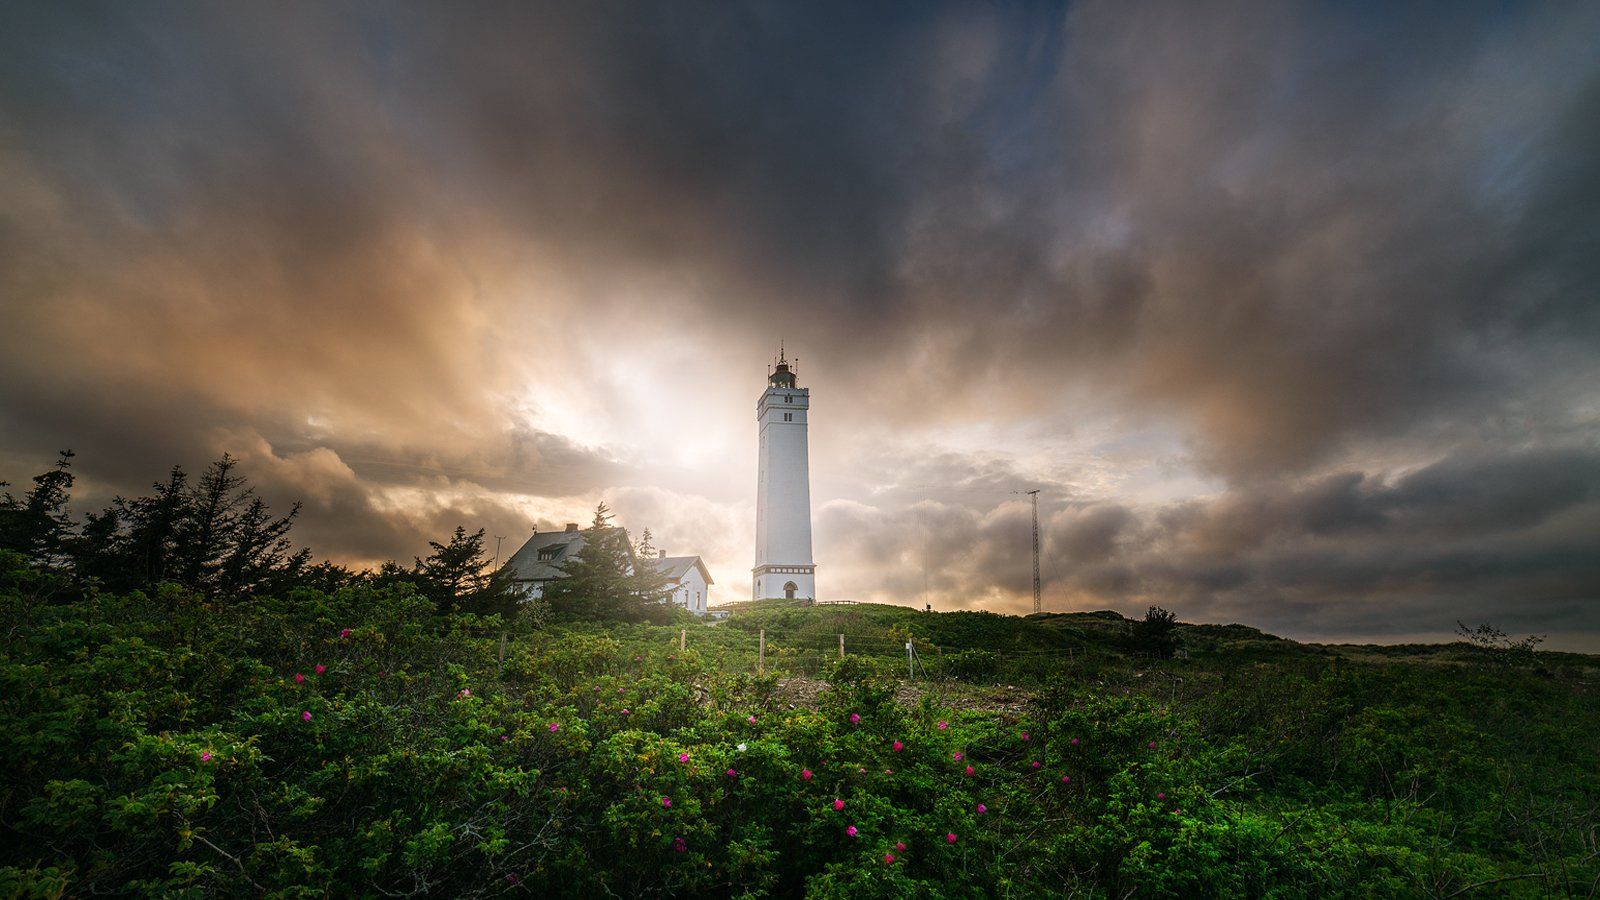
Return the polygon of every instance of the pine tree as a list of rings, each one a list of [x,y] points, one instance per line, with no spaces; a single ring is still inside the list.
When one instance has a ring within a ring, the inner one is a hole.
[[[623,528],[612,525],[609,508],[602,502],[597,508],[591,525],[584,533],[584,545],[577,557],[566,559],[559,567],[563,576],[545,585],[543,597],[555,614],[580,618],[622,621],[664,620],[671,617],[671,610],[666,604],[667,580],[656,568],[636,558]]]
[[[508,567],[493,570],[484,550],[485,529],[468,534],[463,526],[457,526],[448,544],[429,542],[434,552],[426,559],[417,559],[415,569],[423,592],[433,600],[440,612],[469,612],[481,615],[498,614],[510,617],[516,612],[517,605]]]
[[[32,479],[34,486],[20,501],[8,492],[0,500],[0,548],[18,551],[44,566],[53,568],[67,565],[75,537],[75,529],[66,511],[66,507],[74,481],[70,468],[74,453],[70,450],[63,450],[52,470],[36,476]]]

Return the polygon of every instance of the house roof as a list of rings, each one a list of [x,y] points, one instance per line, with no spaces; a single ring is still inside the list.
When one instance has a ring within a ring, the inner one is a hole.
[[[545,581],[561,577],[562,573],[559,567],[565,561],[579,555],[585,543],[586,531],[554,531],[536,533],[510,557],[507,564],[515,580]],[[625,538],[627,533],[619,526],[611,526],[611,530],[622,530]]]
[[[702,560],[699,556],[681,556],[679,557],[663,557],[645,560],[651,565],[674,582],[680,582],[691,568],[698,568],[703,579],[708,586],[714,582]]]

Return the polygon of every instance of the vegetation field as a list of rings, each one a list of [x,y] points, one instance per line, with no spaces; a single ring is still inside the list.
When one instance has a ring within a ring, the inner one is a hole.
[[[238,517],[206,529],[205,491],[172,490],[173,509],[126,500],[126,516],[74,525],[49,510],[36,489],[0,507],[0,659],[0,896],[319,896],[1302,897],[1592,897],[1600,893],[1600,660],[1503,643],[1397,648],[1305,646],[1238,626],[1192,626],[1099,613],[1021,618],[876,606],[745,606],[717,625],[651,608],[642,622],[594,617],[636,607],[595,556],[558,606],[505,604],[470,535],[460,534],[413,567],[354,574],[272,549],[253,535],[280,520]]]

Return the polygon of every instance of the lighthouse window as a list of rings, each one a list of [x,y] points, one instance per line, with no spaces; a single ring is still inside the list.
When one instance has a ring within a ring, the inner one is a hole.
[[[792,395],[785,395],[785,403],[793,402],[793,398]]]

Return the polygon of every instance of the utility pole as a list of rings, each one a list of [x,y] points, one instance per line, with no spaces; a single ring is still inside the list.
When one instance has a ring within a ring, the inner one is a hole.
[[[494,572],[499,570],[498,562],[501,551],[501,543],[504,539],[505,536],[499,536],[495,536],[496,542],[496,548],[493,567]]]
[[[1032,576],[1033,598],[1033,612],[1037,614],[1042,613],[1040,567],[1040,554],[1037,499],[1041,490],[1036,489],[1028,491],[1014,491],[1013,493],[1030,495],[1032,512]]]

